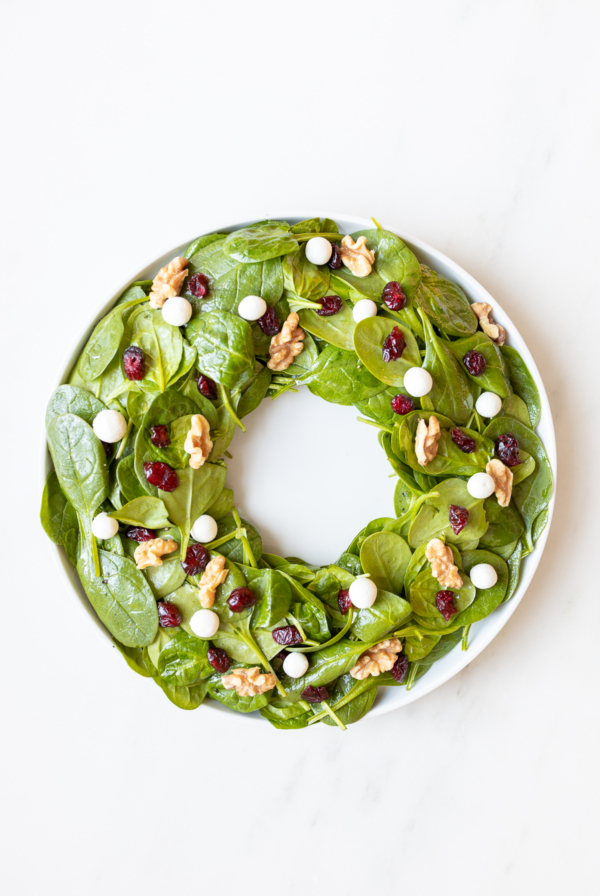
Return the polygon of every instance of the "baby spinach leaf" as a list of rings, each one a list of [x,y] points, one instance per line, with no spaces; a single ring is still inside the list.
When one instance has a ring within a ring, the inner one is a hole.
[[[48,428],[48,442],[61,490],[77,512],[89,518],[107,497],[109,489],[108,467],[104,448],[90,426],[82,419],[71,414],[64,414],[53,419]]]
[[[508,416],[513,417],[523,423],[527,427],[532,428],[532,425],[527,406],[521,397],[513,393],[503,401],[502,408],[502,416]]]
[[[372,607],[358,610],[350,630],[355,635],[363,642],[376,642],[395,629],[411,615],[412,609],[410,604],[401,597],[379,588],[376,600]]]
[[[186,286],[185,297],[190,301],[196,313],[203,311],[219,311],[236,313],[241,299],[248,295],[259,295],[270,305],[275,305],[281,297],[283,289],[283,279],[281,259],[277,258],[251,264],[241,264],[224,252],[225,240],[201,247],[190,259],[188,270],[191,276],[197,273],[204,273],[209,279],[209,289],[206,299],[199,299],[190,293]]]
[[[226,476],[226,467],[216,464],[206,463],[198,469],[188,468],[178,471],[179,485],[173,492],[164,492],[159,490],[159,494],[167,510],[169,519],[182,531],[182,554],[186,549],[190,531],[197,518],[202,515],[217,498],[223,489]]]
[[[436,456],[424,467],[419,464],[414,448],[417,427],[420,419],[429,420],[432,412],[424,411],[413,411],[401,418],[395,425],[391,440],[391,446],[396,455],[418,474],[426,473],[429,477],[444,475],[464,475],[469,476],[478,471],[484,471],[487,464],[494,454],[494,442],[474,430],[461,426],[461,430],[470,438],[474,440],[476,447],[474,452],[464,453],[452,440],[451,433],[454,426],[453,421],[439,413],[433,414],[437,419],[441,429]],[[433,483],[427,482],[427,490],[431,489],[435,483],[435,479]]]
[[[365,540],[374,533],[383,530],[388,523],[393,522],[393,518],[389,517],[382,517],[371,521],[358,533],[347,548],[347,552],[357,555],[360,555],[360,551]]]
[[[116,466],[117,483],[120,491],[124,497],[126,501],[132,501],[136,498],[145,496],[146,492],[139,481],[134,468],[135,458],[133,454],[121,459]]]
[[[189,341],[197,350],[200,366],[204,374],[227,388],[231,389],[252,375],[254,368],[254,352],[251,328],[247,321],[226,312],[208,312],[196,318],[187,325],[186,334]]]
[[[161,449],[155,448],[150,441],[151,428],[158,425],[170,426],[174,421],[184,416],[198,413],[198,407],[195,402],[176,390],[169,390],[156,396],[144,416],[135,440],[135,472],[142,487],[147,494],[158,496],[158,489],[147,482],[144,472],[143,465],[145,461],[166,459],[160,454]]]
[[[354,554],[345,551],[338,560],[336,565],[345,570],[353,576],[356,577],[364,573],[359,557]]]
[[[480,538],[480,547],[496,551],[500,548],[517,542],[525,530],[525,526],[522,517],[512,502],[506,507],[501,507],[494,495],[484,501],[484,508],[488,522],[488,528]]]
[[[426,348],[426,354],[424,360],[423,367],[429,371],[433,380],[433,385],[428,397],[432,402],[437,412],[450,418],[460,425],[465,425],[469,420],[474,404],[473,397],[467,377],[445,341],[438,338],[435,333],[429,319],[425,316],[423,320]]]
[[[244,631],[234,623],[223,623],[216,634],[211,640],[215,646],[226,651],[233,661],[253,665],[261,665],[261,656],[256,651],[250,638],[244,637]],[[258,645],[267,660],[270,660],[281,651],[281,646],[274,641],[271,631],[263,630],[254,630],[251,637]]]
[[[308,332],[325,341],[330,345],[348,351],[354,351],[353,335],[355,326],[351,308],[347,303],[343,302],[342,307],[339,312],[331,316],[319,316],[315,310],[303,308],[298,311],[300,326]]]
[[[365,402],[356,402],[355,406],[361,415],[370,418],[380,424],[387,426],[391,426],[397,421],[397,416],[392,409],[391,401],[398,394],[407,394],[403,388],[389,386],[384,390],[371,396]]]
[[[507,590],[505,595],[504,602],[508,601],[514,594],[518,586],[520,571],[520,566],[523,555],[523,546],[520,540],[516,545],[514,550],[507,561],[507,565],[509,570],[509,581]]]
[[[118,304],[97,324],[84,349],[78,361],[78,370],[81,377],[85,380],[93,380],[102,374],[118,351],[124,332],[123,312],[141,301],[146,301],[146,297],[142,290],[142,296],[124,304]]]
[[[186,575],[181,565],[181,554],[179,549],[178,551],[164,558],[161,566],[148,567],[145,571],[147,580],[157,600],[163,600],[169,597],[185,583]],[[162,537],[166,536],[161,533]]]
[[[238,416],[241,419],[246,416],[258,407],[268,391],[272,376],[271,372],[267,366],[257,361],[255,363],[254,374],[250,380],[242,386],[240,393],[235,396],[235,409]]]
[[[480,550],[462,552],[462,559],[465,570],[468,574],[474,566],[483,563],[490,564],[498,574],[498,579],[495,585],[486,589],[477,589],[476,597],[469,607],[452,619],[453,625],[469,625],[486,617],[504,600],[509,582],[509,571],[505,561],[490,551]]]
[[[293,364],[290,365],[285,372],[286,375],[296,377],[301,376],[308,372],[318,357],[319,351],[313,338],[307,331],[303,343],[303,350],[296,358]]]
[[[302,298],[312,301],[317,301],[328,291],[330,279],[330,269],[326,266],[317,266],[306,259],[305,245],[303,244],[284,258],[282,267],[285,289]]]
[[[218,498],[211,504],[206,512],[216,520],[218,520],[229,514],[234,503],[234,494],[231,488],[224,488]]]
[[[354,352],[348,352],[328,345],[307,374],[298,380],[307,386],[312,393],[330,402],[345,405],[352,405],[356,401],[362,401],[385,389],[385,385],[380,382],[362,365]]]
[[[257,569],[247,566],[242,566],[242,570],[247,580],[248,586],[256,595],[257,601],[253,611],[251,625],[253,629],[270,627],[283,618],[289,610],[292,596],[288,582],[282,574],[276,570],[268,569]]]
[[[191,636],[184,631],[177,631],[171,640],[161,651],[158,658],[158,669],[161,679],[169,685],[181,686],[185,687],[196,684],[201,680],[209,678],[214,672],[207,658],[209,646],[208,641]]]
[[[428,655],[439,642],[442,635],[434,634],[420,634],[420,636],[407,636],[403,643],[403,651],[411,663],[418,662]]]
[[[165,321],[161,310],[142,307],[133,312],[128,322],[126,340],[131,345],[139,346],[145,354],[146,370],[144,379],[154,383],[161,392],[165,391],[169,383],[178,371],[183,354],[183,339],[179,328],[172,326]]]
[[[461,367],[467,377],[479,386],[484,391],[492,391],[503,399],[508,398],[513,394],[506,361],[499,347],[484,333],[479,331],[469,337],[449,342],[444,341],[444,345],[448,348],[459,362]],[[484,357],[486,363],[485,372],[474,378],[463,363],[463,358],[468,351],[476,351]]]
[[[353,339],[355,352],[365,366],[379,381],[395,387],[402,387],[405,373],[410,367],[421,366],[421,357],[414,335],[409,328],[386,318],[376,316],[362,320],[355,326]],[[406,345],[399,359],[387,362],[382,359],[383,344],[396,326],[404,335]]]
[[[312,713],[301,703],[288,701],[277,694],[267,706],[261,708],[260,713],[262,717],[266,719],[277,729],[295,729],[307,727],[308,721],[311,717]]]
[[[246,263],[263,261],[294,252],[299,244],[290,231],[290,227],[286,222],[266,221],[242,229],[229,234],[224,241],[223,249],[225,253],[239,262]]]
[[[75,509],[65,497],[60,487],[56,474],[53,470],[47,478],[44,489],[40,517],[44,531],[54,544],[63,545],[72,537],[69,533],[74,532],[77,536],[79,529]]]
[[[418,670],[415,677],[415,681],[421,678],[431,667],[436,662],[441,659],[451,651],[462,640],[462,629],[458,629],[457,631],[444,635],[423,661],[419,662]]]
[[[360,549],[360,563],[365,573],[369,574],[379,589],[390,592],[397,595],[401,594],[406,570],[411,558],[411,552],[407,543],[400,535],[384,530],[370,535],[364,540]]]
[[[504,345],[500,350],[507,363],[510,380],[515,393],[522,398],[528,409],[531,426],[536,427],[541,417],[541,400],[538,388],[530,372],[518,351],[510,346]]]
[[[156,666],[151,658],[153,645],[149,648],[145,647],[143,651],[143,656],[144,662],[151,676],[155,682],[163,691],[169,700],[179,708],[187,710],[192,710],[196,709],[200,706],[208,692],[208,685],[207,680],[202,680],[197,684],[189,686],[182,686],[170,685],[162,679]],[[165,630],[161,630],[158,634],[162,634]],[[158,654],[155,661],[158,662]]]
[[[430,496],[423,504],[410,528],[408,538],[409,543],[413,549],[435,538],[440,538],[447,543],[456,544],[464,544],[481,537],[485,532],[488,526],[483,500],[474,499],[469,493],[464,479],[453,478],[436,483],[435,490],[439,497]],[[459,534],[454,534],[449,521],[449,508],[450,504],[466,508],[468,512],[468,522]]]
[[[67,414],[71,414],[82,419],[91,426],[94,419],[106,406],[87,390],[67,384],[59,386],[50,399],[46,411],[45,423],[47,429],[55,417]]]
[[[262,708],[268,704],[273,690],[261,694],[250,697],[240,696],[235,689],[227,690],[222,684],[222,676],[219,674],[214,674],[208,681],[208,691],[211,697],[234,711],[245,713],[253,712]]]
[[[274,554],[267,553],[263,553],[262,558],[270,567],[286,573],[301,583],[308,583],[314,580],[315,576],[315,571],[303,564],[290,562],[289,560]]]
[[[281,681],[291,701],[299,700],[302,692],[307,686],[320,686],[328,684],[349,671],[356,663],[358,659],[372,644],[343,639],[328,647],[325,647],[318,652],[310,655],[311,664],[305,676],[299,679],[292,679],[286,677]]]
[[[444,590],[438,581],[431,573],[431,569],[427,568],[418,574],[410,587],[410,603],[416,619],[419,624],[426,628],[440,631],[454,625],[455,616],[446,621],[436,606],[436,596],[439,591]],[[451,589],[454,593],[454,606],[460,613],[472,604],[476,596],[476,590],[467,576],[461,572],[463,584],[460,589]]]
[[[134,498],[123,507],[108,514],[111,517],[132,526],[139,526],[154,529],[167,527],[169,523],[166,509],[164,503],[158,498],[147,496]]]
[[[370,678],[369,686],[356,688],[358,682],[346,673],[338,679],[330,695],[330,703],[333,707],[341,700],[356,689],[356,696],[335,711],[341,722],[346,726],[360,721],[372,707],[377,695],[377,679]],[[326,715],[322,720],[325,725],[332,725],[336,724],[330,716]]]
[[[478,322],[467,298],[461,287],[424,265],[420,265],[421,278],[419,287],[415,294],[415,301],[421,309],[435,324],[439,328],[450,335],[459,336],[469,336],[477,330]]]
[[[256,528],[246,520],[242,518],[242,524],[247,533],[248,540],[256,561],[258,562],[262,555],[262,540],[260,534]],[[244,564],[244,550],[241,540],[233,539],[220,547],[220,552],[236,563]],[[218,530],[216,538],[219,539],[226,535],[231,534],[237,527],[235,521],[231,515],[218,520]]]
[[[185,252],[184,257],[188,259],[192,258],[199,250],[215,242],[223,241],[227,235],[226,233],[213,233],[211,234],[203,235],[192,242]]]
[[[142,677],[150,678],[151,676],[146,667],[143,657],[143,648],[139,647],[128,647],[122,644],[113,637],[113,642],[115,646],[121,654],[130,668]]]
[[[167,383],[167,388],[169,388],[177,383],[190,372],[196,363],[197,357],[197,352],[195,348],[189,345],[188,341],[182,336],[182,353],[178,368]]]

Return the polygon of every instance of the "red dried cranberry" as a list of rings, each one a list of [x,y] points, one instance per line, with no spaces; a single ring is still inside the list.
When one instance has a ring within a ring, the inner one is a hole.
[[[210,559],[210,553],[203,545],[196,543],[188,546],[186,553],[185,560],[181,561],[181,565],[187,575],[192,576],[205,569]]]
[[[451,432],[452,441],[459,447],[462,452],[467,453],[473,453],[476,449],[476,444],[475,440],[468,436],[460,429],[458,427],[454,427]]]
[[[345,589],[340,589],[338,593],[338,605],[341,613],[344,615],[349,611],[351,605],[351,601],[349,595],[349,590]]]
[[[190,277],[187,285],[188,289],[194,297],[202,298],[205,296],[208,290],[208,278],[203,273],[198,273]]]
[[[162,462],[144,462],[143,468],[146,479],[151,484],[166,492],[172,492],[179,486],[179,480],[177,474],[171,466]]]
[[[165,601],[159,601],[157,605],[158,610],[159,624],[160,626],[165,628],[181,626],[182,618],[180,610],[175,604]]]
[[[318,300],[322,307],[316,312],[319,316],[331,316],[339,312],[342,307],[342,301],[339,296],[335,295],[321,297],[323,298]]]
[[[257,322],[261,330],[268,336],[273,336],[279,333],[281,325],[274,308],[269,306],[263,316],[259,318]]]
[[[209,648],[207,655],[208,660],[211,666],[219,673],[224,673],[229,670],[231,662],[230,658],[224,649],[217,648]]]
[[[383,343],[382,354],[383,361],[387,362],[399,360],[406,346],[404,334],[396,325]]]
[[[142,543],[156,538],[156,533],[152,530],[142,527],[135,527],[131,526],[126,529],[126,537],[139,543]]]
[[[197,380],[197,387],[200,393],[205,397],[211,400],[216,400],[217,398],[218,392],[216,383],[211,379],[201,374],[200,374]]]
[[[342,264],[341,250],[339,246],[335,243],[331,243],[332,247],[332,253],[330,258],[328,262],[327,261],[328,267],[332,270],[336,270],[340,268]]]
[[[436,607],[447,622],[448,620],[459,611],[454,606],[453,602],[454,596],[454,592],[447,590],[436,593]]]
[[[137,346],[133,345],[125,350],[123,354],[123,364],[126,377],[130,380],[138,381],[143,379],[145,374],[145,356],[143,350]]]
[[[470,374],[475,377],[481,376],[485,372],[486,366],[486,360],[482,354],[474,350],[469,350],[463,357],[463,363],[469,373]]]
[[[329,693],[326,687],[316,687],[310,686],[305,688],[301,695],[302,699],[309,703],[319,703],[329,699]]]
[[[290,655],[290,652],[284,649],[279,652],[274,658],[274,659],[283,663],[283,662],[288,655]]]
[[[302,637],[296,626],[290,625],[287,626],[279,627],[272,630],[272,637],[276,643],[286,647],[293,646],[303,641]]]
[[[160,448],[167,448],[171,443],[167,428],[165,425],[152,426],[151,431],[150,440],[153,445]]]
[[[407,303],[407,298],[403,292],[400,284],[396,281],[389,281],[383,289],[382,298],[384,303],[390,310],[397,311],[404,309]]]
[[[414,410],[414,403],[412,399],[402,394],[398,394],[391,399],[391,406],[394,413],[404,415]]]
[[[409,664],[408,657],[404,654],[399,654],[394,665],[390,671],[397,683],[402,683],[405,679],[407,675]]]
[[[467,524],[469,517],[468,510],[464,507],[451,504],[449,506],[449,521],[454,534],[457,535],[464,529]]]
[[[508,433],[499,435],[497,442],[497,450],[499,458],[505,465],[510,467],[518,465],[521,462],[519,458],[519,443],[515,436],[511,433]]]
[[[111,457],[114,451],[114,445],[113,443],[109,443],[102,441],[101,443],[104,449],[105,453],[105,455],[107,459]]]
[[[235,613],[239,613],[246,609],[255,605],[257,599],[255,593],[249,588],[245,587],[241,587],[233,590],[227,600],[230,610]]]

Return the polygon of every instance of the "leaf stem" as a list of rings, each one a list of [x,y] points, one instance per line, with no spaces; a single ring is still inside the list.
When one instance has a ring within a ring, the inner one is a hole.
[[[414,683],[416,676],[420,663],[416,662],[410,665],[411,666],[406,686],[406,690],[409,691],[412,687]]]
[[[96,577],[100,577],[101,573],[101,568],[98,547],[97,540],[95,536],[91,533],[91,539],[92,553],[94,564],[94,572]]]
[[[115,461],[118,461],[121,457],[128,440],[133,424],[133,420],[130,418],[127,424],[126,432],[122,439],[118,450],[115,456]]]
[[[339,718],[332,709],[327,702],[323,702],[322,704],[325,709],[326,714],[327,714],[332,718],[335,723],[341,730],[346,731],[347,729],[343,722]]]
[[[325,647],[330,646],[338,641],[348,632],[353,620],[353,607],[350,607],[348,614],[348,619],[343,629],[329,640],[321,644],[317,644],[316,646],[289,648],[290,652],[312,653]]]
[[[389,434],[393,434],[393,427],[389,427],[383,424],[379,424],[375,422],[362,417],[355,418],[359,421],[372,426],[389,433]]]
[[[246,633],[239,627],[232,624],[234,630],[258,656],[261,663],[267,671],[274,675],[276,683],[276,687],[279,693],[283,698],[287,697],[287,693],[283,687],[267,658],[256,641],[252,636],[249,629]]]
[[[463,630],[462,643],[462,651],[468,651],[468,641],[469,631],[472,624],[467,624],[469,625],[464,626]]]
[[[228,391],[222,384],[218,384],[218,389],[222,402],[231,418],[233,419],[236,425],[240,428],[242,432],[247,432],[241,421],[234,411],[230,401],[230,396]]]
[[[240,529],[236,529],[235,531],[224,536],[212,542],[205,544],[204,546],[208,551],[213,550],[218,547],[236,538],[240,538],[241,534],[244,530]]]
[[[329,240],[342,240],[345,234],[337,233],[303,233],[301,234],[292,234],[295,239],[299,241],[305,241],[310,239],[314,237],[323,237]]]
[[[243,545],[249,561],[249,565],[255,568],[259,568],[246,534],[245,535],[246,530],[243,529],[241,519],[235,507],[232,507],[232,514],[237,526],[244,534],[239,536],[240,539]]]
[[[299,307],[318,310],[321,310],[323,304],[314,302],[302,298],[293,293],[292,296],[288,297],[288,302],[291,308],[294,307]]]

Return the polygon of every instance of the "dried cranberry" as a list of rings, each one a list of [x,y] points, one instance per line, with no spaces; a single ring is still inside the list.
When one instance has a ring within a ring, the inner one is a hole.
[[[457,535],[464,529],[468,522],[469,516],[468,510],[464,507],[451,504],[449,506],[449,521],[454,534]]]
[[[264,315],[258,319],[257,323],[265,335],[269,336],[273,336],[279,333],[281,325],[274,308],[272,307],[268,307]]]
[[[105,453],[105,455],[107,459],[111,457],[114,451],[114,445],[113,443],[109,443],[102,441],[101,443],[104,449]]]
[[[298,629],[292,625],[279,627],[272,630],[272,637],[276,643],[287,647],[295,645],[302,642],[302,637]]]
[[[162,462],[144,462],[143,468],[146,479],[151,484],[166,492],[172,492],[179,486],[179,480],[177,474],[171,466]]]
[[[467,453],[473,453],[476,449],[476,444],[475,440],[468,436],[460,429],[458,427],[454,427],[451,432],[452,441],[459,447],[462,452]]]
[[[328,262],[327,261],[328,267],[332,270],[336,270],[340,268],[342,264],[342,260],[341,251],[340,247],[336,244],[332,242],[332,253],[330,258]]]
[[[485,372],[486,366],[486,360],[482,354],[474,350],[469,350],[463,357],[463,363],[469,373],[470,374],[475,377],[481,376]]]
[[[453,602],[454,596],[454,592],[447,590],[436,593],[436,607],[447,622],[448,620],[459,611],[454,606]]]
[[[396,281],[389,281],[383,289],[382,298],[384,303],[390,310],[397,311],[404,309],[407,303],[407,298],[403,292],[400,284]]]
[[[402,394],[398,394],[391,399],[391,406],[394,413],[404,415],[414,410],[415,407],[412,399]]]
[[[349,611],[351,605],[351,601],[349,595],[349,590],[345,589],[340,589],[338,593],[338,605],[341,613],[344,615]]]
[[[131,526],[126,529],[126,537],[139,543],[142,543],[156,538],[156,533],[152,530],[142,527],[135,527]]]
[[[274,660],[280,661],[282,663],[289,654],[290,656],[290,652],[284,649],[279,652],[274,658]]]
[[[510,467],[518,465],[521,462],[519,458],[519,443],[515,436],[511,433],[508,433],[499,435],[497,442],[497,450],[499,458],[505,465]]]
[[[230,658],[224,649],[217,648],[209,648],[207,655],[208,660],[210,664],[217,672],[224,673],[229,670],[231,662]]]
[[[409,663],[408,657],[404,654],[398,655],[394,665],[390,671],[397,683],[402,683],[405,679],[408,671]]]
[[[136,381],[143,380],[145,373],[145,356],[143,350],[137,346],[133,345],[125,350],[123,354],[123,361],[124,371],[127,379]]]
[[[404,334],[396,325],[383,343],[382,354],[383,361],[387,362],[399,360],[406,346]]]
[[[171,443],[167,428],[165,425],[152,426],[151,431],[150,440],[153,445],[160,448],[167,448]]]
[[[319,703],[329,699],[329,693],[326,687],[316,687],[310,686],[305,688],[301,695],[302,699],[309,703]]]
[[[180,610],[175,604],[165,601],[159,601],[157,605],[158,610],[159,624],[160,626],[165,628],[181,626],[182,618]]]
[[[211,379],[201,374],[200,374],[197,380],[197,387],[200,393],[205,397],[211,400],[216,400],[218,392],[216,383]]]
[[[255,604],[257,599],[255,593],[249,588],[245,587],[241,587],[233,590],[227,600],[230,610],[235,613],[239,613]]]
[[[202,298],[205,296],[208,290],[208,278],[203,273],[198,273],[190,277],[187,285],[188,289],[195,297]]]
[[[210,559],[209,551],[202,544],[196,543],[188,546],[186,553],[185,560],[181,561],[182,567],[187,575],[192,576],[205,569]]]
[[[331,316],[339,312],[342,307],[342,301],[339,296],[335,295],[323,296],[319,301],[322,307],[316,312],[319,316]]]

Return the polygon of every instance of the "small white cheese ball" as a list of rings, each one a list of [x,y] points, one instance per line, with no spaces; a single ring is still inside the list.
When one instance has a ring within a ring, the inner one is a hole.
[[[404,387],[409,394],[414,397],[422,397],[428,394],[432,390],[433,382],[430,372],[425,369],[420,367],[411,367],[404,375]]]
[[[220,624],[219,616],[213,611],[209,609],[201,609],[192,616],[189,623],[192,630],[197,637],[205,639],[209,639],[215,635],[219,628]]]
[[[330,260],[333,249],[331,243],[325,237],[313,237],[306,243],[306,257],[308,261],[316,265],[325,265]]]
[[[267,308],[267,304],[263,298],[255,295],[249,295],[242,299],[238,307],[238,312],[239,316],[248,321],[255,321],[262,317],[266,312]]]
[[[360,609],[371,607],[375,602],[377,595],[377,587],[373,581],[369,578],[363,577],[359,577],[350,585],[349,592],[349,596],[351,601],[354,606]]]
[[[480,563],[471,568],[470,577],[473,585],[478,589],[485,589],[493,587],[498,582],[498,576],[496,571],[492,565],[487,563]]]
[[[120,441],[124,436],[127,430],[127,422],[123,414],[118,411],[109,409],[105,409],[98,413],[93,421],[93,429],[95,434],[102,442],[113,443]]]
[[[214,540],[217,534],[218,528],[218,524],[211,515],[205,514],[197,518],[191,529],[191,534],[195,541],[205,544]]]
[[[358,323],[363,320],[377,315],[378,307],[376,303],[369,299],[362,299],[355,304],[352,312],[354,321]]]
[[[478,472],[470,477],[467,483],[467,488],[470,495],[479,500],[490,497],[495,492],[494,480],[490,475],[484,472]]]
[[[93,534],[97,539],[102,540],[110,539],[117,534],[119,527],[118,521],[110,517],[104,512],[102,512],[93,518],[91,529]]]
[[[284,659],[283,668],[285,674],[292,678],[297,679],[303,677],[309,666],[309,662],[306,656],[302,653],[292,652]]]
[[[162,307],[162,312],[164,320],[169,324],[176,327],[184,326],[189,322],[193,311],[191,303],[185,298],[180,296],[177,296],[167,299]]]
[[[483,417],[489,418],[495,416],[500,412],[502,405],[502,400],[497,394],[487,391],[489,392],[483,392],[478,398],[475,406],[478,413]]]

